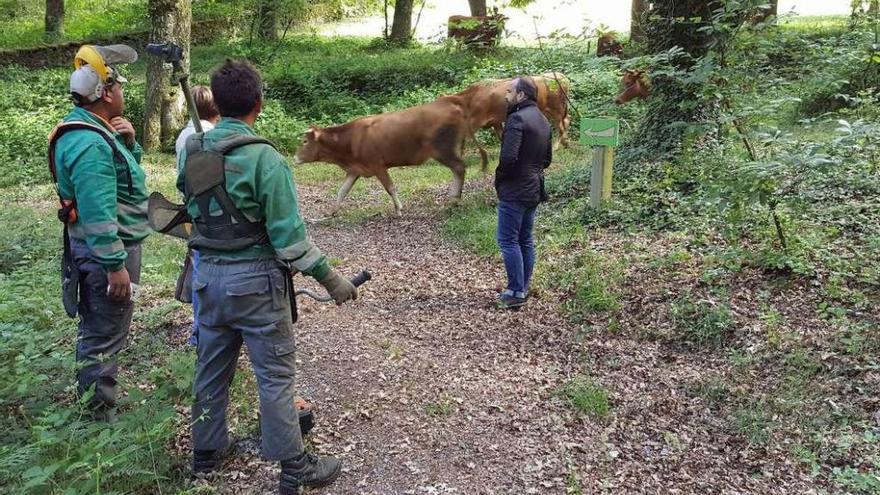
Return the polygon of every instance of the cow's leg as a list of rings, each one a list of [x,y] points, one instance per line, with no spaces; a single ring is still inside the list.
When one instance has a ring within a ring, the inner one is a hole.
[[[480,155],[481,163],[481,173],[485,175],[487,173],[488,163],[488,155],[486,151],[482,146],[480,142],[477,137],[476,132],[471,132],[470,136],[474,143],[477,148]],[[466,140],[462,140],[461,152],[459,156],[464,156],[464,151]]]
[[[375,175],[377,178],[391,197],[395,208],[395,212],[397,216],[401,216],[402,207],[397,195],[397,188],[394,184],[387,170],[383,169]]]
[[[449,195],[456,199],[460,198],[463,186],[466,166],[464,161],[460,152],[461,147],[461,143],[466,137],[464,128],[451,125],[444,125],[437,132],[434,138],[435,153],[434,158],[441,163],[453,170],[454,178]]]
[[[570,144],[568,134],[570,127],[571,117],[567,113],[560,123],[559,129],[560,139],[560,143],[563,148],[568,148]]]
[[[459,157],[445,157],[438,160],[445,165],[450,168],[454,175],[449,194],[450,197],[456,200],[461,198],[465,175],[466,165],[464,161]]]
[[[554,151],[559,149],[565,139],[565,135],[564,126],[562,122],[558,121],[554,123],[554,129],[555,135],[553,140],[552,147]]]
[[[331,215],[335,214],[341,207],[342,203],[349,193],[360,175],[348,172],[338,192],[336,201],[331,210]]]

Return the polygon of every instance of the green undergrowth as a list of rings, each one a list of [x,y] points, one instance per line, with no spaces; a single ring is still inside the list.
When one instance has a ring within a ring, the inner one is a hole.
[[[559,389],[558,394],[564,398],[574,410],[595,420],[602,420],[608,417],[611,412],[611,404],[608,391],[604,387],[589,376],[580,376],[571,380]]]
[[[256,61],[264,75],[266,100],[255,130],[276,143],[283,152],[293,155],[309,125],[325,126],[343,123],[366,115],[396,110],[429,102],[444,94],[452,94],[477,81],[526,73],[536,74],[552,70],[563,70],[572,81],[572,97],[581,111],[596,114],[613,108],[612,100],[618,85],[618,63],[589,55],[586,44],[571,46],[548,44],[543,51],[526,47],[501,48],[482,57],[442,45],[429,45],[400,48],[381,47],[369,38],[325,38],[307,34],[293,34],[276,44],[249,43],[239,38],[193,48],[191,76],[193,84],[208,84],[210,71],[229,57],[246,57]],[[48,132],[71,109],[67,95],[69,67],[38,70],[7,67],[0,76],[9,97],[0,102],[0,123],[7,131],[0,138],[0,162],[7,164],[0,178],[0,187],[43,183],[49,180],[43,153]],[[146,61],[142,60],[121,69],[130,82],[125,86],[126,116],[140,133],[143,127]],[[497,145],[496,139],[490,132],[480,132],[477,138],[487,146]],[[630,118],[638,114],[641,105],[635,104],[620,110]]]
[[[494,197],[487,192],[483,191],[465,199],[461,203],[447,212],[447,217],[441,225],[441,234],[446,238],[454,241],[464,246],[477,255],[488,257],[500,257],[496,241],[497,217]]]
[[[63,34],[46,36],[44,32],[44,18],[46,2],[30,0],[0,0],[0,49],[14,50],[40,47],[49,44],[111,40],[115,37],[149,30],[149,0],[119,0],[112,2],[101,0],[64,0]],[[212,26],[224,26],[227,37],[250,39],[253,28],[252,23],[258,4],[248,0],[192,0],[193,22],[211,21]],[[356,1],[328,0],[309,2],[298,0],[282,0],[278,3],[282,11],[280,24],[286,25],[292,19],[297,26],[313,20],[335,20],[347,15],[376,11],[377,6],[375,0],[360,0]]]
[[[44,21],[45,3],[26,0],[3,0],[0,5],[0,48],[15,49],[39,46],[45,43],[97,39],[106,39],[115,35],[148,29],[147,2],[140,0],[122,0],[110,3],[97,0],[65,0],[64,35],[59,39],[48,39],[44,37]]]

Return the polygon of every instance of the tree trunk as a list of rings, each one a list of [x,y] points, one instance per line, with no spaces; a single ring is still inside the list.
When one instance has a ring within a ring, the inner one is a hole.
[[[384,19],[383,38],[387,40],[389,37],[389,31],[388,12],[388,8],[389,0],[384,0],[384,8],[383,6]]]
[[[631,17],[630,40],[633,43],[641,44],[647,41],[643,24],[646,22],[646,12],[649,3],[648,0],[632,0],[631,5]]]
[[[487,11],[486,0],[469,0],[471,16],[487,16]]]
[[[880,14],[880,0],[851,0],[851,9],[852,11],[851,16],[854,20],[858,16],[866,14],[871,15],[876,15]]]
[[[700,88],[693,85],[686,85],[676,78],[665,76],[652,77],[652,94],[645,117],[641,121],[633,146],[635,154],[641,157],[668,157],[680,153],[687,126],[711,122],[718,109],[711,105],[699,104]],[[711,35],[701,28],[711,23],[711,14],[720,0],[654,0],[651,15],[644,24],[648,53],[662,53],[678,45],[689,54],[673,62],[679,70],[687,70],[700,58],[707,54],[712,40]]]
[[[45,37],[50,40],[60,38],[63,34],[64,4],[64,0],[46,0],[45,23]]]
[[[778,0],[771,0],[767,2],[768,7],[759,9],[750,21],[754,24],[766,21],[769,17],[776,17],[778,14]]]
[[[142,145],[145,150],[157,150],[162,145],[173,143],[175,135],[187,117],[185,100],[178,84],[171,85],[172,68],[155,57],[149,57],[146,80],[147,84]],[[149,0],[148,7],[151,22],[150,43],[173,42],[183,48],[184,58],[181,62],[185,71],[189,71],[192,7],[191,0]]]
[[[259,5],[258,16],[259,27],[258,32],[261,39],[269,41],[273,41],[277,40],[277,22],[278,0],[261,0]]]
[[[390,37],[390,41],[396,44],[407,44],[411,39],[413,0],[396,0]]]

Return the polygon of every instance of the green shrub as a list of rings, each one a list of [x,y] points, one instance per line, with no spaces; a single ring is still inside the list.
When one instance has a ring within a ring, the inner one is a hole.
[[[0,222],[4,227],[3,234],[0,238],[0,274],[10,274],[17,270],[25,269],[42,260],[55,258],[59,252],[61,225],[51,212],[40,216],[34,217],[32,210],[15,205],[11,205],[0,210]],[[28,222],[22,222],[21,218],[27,218]]]
[[[870,88],[877,89],[880,85],[880,61],[872,60],[869,50],[874,39],[873,33],[862,30],[857,30],[837,37],[814,41],[809,47],[812,52],[811,63],[817,68],[805,84],[798,110],[801,115],[811,117],[853,106],[853,99],[861,92]]]
[[[772,421],[771,414],[765,405],[760,404],[751,404],[736,409],[732,414],[730,419],[736,431],[747,439],[751,444],[765,444],[769,439],[772,426]]]
[[[500,255],[496,240],[497,216],[494,205],[490,204],[491,199],[488,195],[481,198],[476,198],[469,203],[450,209],[448,217],[441,226],[441,232],[444,237],[454,240],[463,245],[470,251],[480,256],[487,257],[496,257]]]
[[[622,280],[621,268],[618,262],[605,257],[593,250],[577,243],[565,245],[563,252],[543,256],[539,258],[536,274],[536,284],[543,288],[558,291],[564,294],[563,307],[572,318],[579,320],[592,313],[616,312],[621,306],[620,284]]]
[[[363,116],[396,110],[433,101],[438,95],[454,93],[474,78],[469,75],[476,60],[471,55],[421,47],[376,50],[369,40],[354,38],[331,39],[307,36],[298,36],[285,43],[275,54],[272,62],[263,67],[267,99],[279,101],[279,110],[286,114],[282,121],[292,119],[300,123],[299,129],[306,129],[302,124],[324,126],[340,124]],[[280,117],[280,112],[275,112],[273,118]],[[298,63],[288,63],[292,58]]]
[[[0,81],[6,89],[7,95],[0,104],[0,126],[4,129],[3,136],[0,140],[0,163],[3,167],[3,172],[0,176],[0,187],[21,183],[31,184],[49,181],[49,176],[46,158],[47,136],[51,130],[71,108],[67,92],[69,81],[69,71],[57,69],[41,71],[34,75],[32,70],[16,67],[6,67],[0,77]]]
[[[586,415],[594,419],[600,420],[608,417],[611,410],[611,406],[608,391],[600,384],[588,376],[583,376],[574,379],[565,384],[559,391],[559,394],[567,400],[570,406],[578,412]]]
[[[699,345],[713,345],[721,343],[733,329],[733,320],[728,303],[705,299],[696,300],[689,294],[684,294],[671,304],[671,315],[673,324],[680,337],[686,342]]]

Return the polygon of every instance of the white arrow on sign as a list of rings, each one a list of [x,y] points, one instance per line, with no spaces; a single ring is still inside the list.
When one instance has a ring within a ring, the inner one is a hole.
[[[594,131],[590,129],[586,129],[584,132],[586,136],[591,137],[614,137],[616,129],[613,127],[600,131]]]

